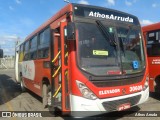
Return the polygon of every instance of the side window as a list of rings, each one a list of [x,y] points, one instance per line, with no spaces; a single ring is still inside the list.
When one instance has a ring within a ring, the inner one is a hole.
[[[43,32],[41,32],[39,36],[38,51],[38,58],[47,58],[49,55],[49,51],[50,37],[50,28],[45,29]]]
[[[30,41],[30,59],[36,59],[37,57],[37,36],[33,37]]]
[[[159,56],[160,54],[160,48],[159,50],[160,46],[160,30],[155,30],[157,31],[149,31],[147,34],[147,52],[148,56],[152,57],[153,56]]]
[[[151,44],[160,43],[160,30],[156,31],[152,31],[148,33],[148,38],[147,41],[148,39],[147,44]]]
[[[27,41],[26,43],[25,41],[24,48],[24,60],[28,60],[29,58],[29,41]]]
[[[22,62],[24,57],[24,56],[23,52],[24,54],[23,49],[23,45],[24,47],[23,43],[21,46],[20,44],[19,55],[19,62]]]

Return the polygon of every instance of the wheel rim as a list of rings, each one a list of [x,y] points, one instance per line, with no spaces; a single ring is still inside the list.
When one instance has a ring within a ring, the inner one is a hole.
[[[50,107],[51,103],[51,92],[52,91],[48,92],[47,97],[47,103]]]
[[[23,89],[24,88],[22,80],[21,81],[21,89]]]

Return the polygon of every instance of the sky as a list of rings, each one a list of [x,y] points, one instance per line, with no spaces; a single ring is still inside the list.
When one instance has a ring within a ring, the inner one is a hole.
[[[7,55],[14,55],[15,48],[15,44],[17,40],[21,40],[22,41],[31,33],[47,20],[51,17],[68,3],[63,0],[0,0],[0,47],[4,50],[4,54]],[[160,22],[160,0],[66,0],[75,3],[94,5],[109,8],[114,9],[132,14],[138,17],[142,26],[152,24],[158,22]]]

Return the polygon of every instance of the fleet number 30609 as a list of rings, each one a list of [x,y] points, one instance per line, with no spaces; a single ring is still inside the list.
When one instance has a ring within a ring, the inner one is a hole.
[[[142,90],[142,85],[137,85],[139,86],[131,86],[129,89],[130,92],[133,92]]]

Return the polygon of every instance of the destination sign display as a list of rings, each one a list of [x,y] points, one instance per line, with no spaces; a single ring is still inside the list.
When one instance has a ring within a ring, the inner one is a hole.
[[[94,19],[110,20],[125,22],[132,24],[138,25],[139,23],[138,19],[135,16],[125,13],[115,10],[108,9],[106,8],[96,7],[92,6],[74,5],[74,16],[77,17],[84,17]]]

